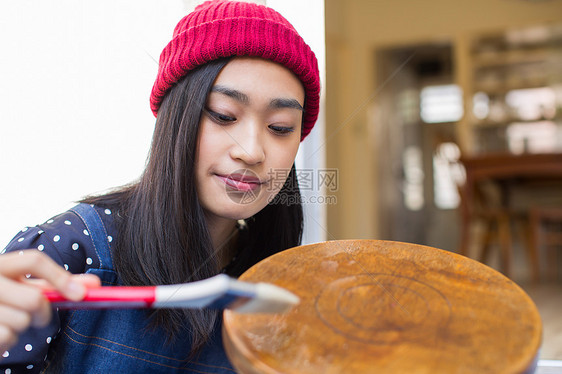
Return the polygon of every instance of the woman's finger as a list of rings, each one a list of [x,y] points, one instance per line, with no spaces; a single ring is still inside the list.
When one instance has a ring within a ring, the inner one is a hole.
[[[84,274],[75,274],[71,275],[72,280],[80,283],[86,287],[87,288],[96,288],[101,286],[101,282],[99,277],[95,275],[86,273]]]
[[[87,288],[96,288],[101,286],[100,278],[92,274],[70,274],[72,280],[78,282],[82,284]],[[50,283],[43,279],[39,279],[31,278],[28,279],[24,277],[21,281],[28,284],[32,285],[43,290],[53,290],[55,289]]]
[[[0,324],[0,352],[3,352],[8,349],[12,346],[17,342],[18,336],[16,332],[12,330],[8,327]]]
[[[32,321],[32,317],[30,313],[22,310],[14,308],[4,305],[0,305],[0,325],[8,327],[11,330],[18,333],[26,330],[30,325]]]
[[[17,279],[21,278],[24,274],[30,274],[34,277],[44,279],[69,299],[74,300],[79,300],[84,297],[86,290],[85,286],[74,277],[46,255],[36,250],[25,250],[7,254],[0,256],[0,274],[8,278]]]
[[[42,293],[41,289],[29,284],[22,283],[17,281],[0,276],[0,289],[2,289],[0,296],[0,310],[16,310],[29,315],[29,320],[26,324],[31,324],[37,327],[43,326],[48,323],[51,317],[51,309],[50,305]],[[14,320],[15,326],[20,324],[16,322],[21,322],[21,318]]]

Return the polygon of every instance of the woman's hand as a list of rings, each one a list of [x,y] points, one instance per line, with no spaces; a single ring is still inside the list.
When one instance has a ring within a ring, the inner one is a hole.
[[[60,292],[67,298],[73,300],[80,300],[84,297],[87,287],[100,287],[100,280],[96,276],[88,274],[73,275],[62,268],[46,255],[36,250],[23,250],[25,251],[14,252],[0,256],[0,352],[5,351],[17,341],[18,335],[29,327],[42,327],[48,324],[52,315],[50,304],[42,293],[42,288],[53,288]],[[32,279],[28,279],[25,275],[31,275]]]

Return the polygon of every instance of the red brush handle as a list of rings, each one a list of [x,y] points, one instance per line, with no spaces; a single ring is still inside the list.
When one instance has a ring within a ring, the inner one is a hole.
[[[108,286],[108,287],[88,288],[84,299],[76,302],[70,301],[60,294],[58,291],[50,290],[43,291],[43,293],[48,300],[53,303],[64,303],[67,308],[72,304],[79,306],[85,303],[87,304],[98,303],[122,303],[125,305],[129,303],[144,303],[148,308],[155,300],[155,286],[136,287]]]

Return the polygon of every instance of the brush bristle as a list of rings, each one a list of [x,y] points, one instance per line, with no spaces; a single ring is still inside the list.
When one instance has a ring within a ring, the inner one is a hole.
[[[247,302],[233,309],[234,310],[239,313],[282,313],[287,311],[300,302],[299,297],[288,291],[280,287],[271,284],[260,283],[255,284],[256,290],[256,296]]]

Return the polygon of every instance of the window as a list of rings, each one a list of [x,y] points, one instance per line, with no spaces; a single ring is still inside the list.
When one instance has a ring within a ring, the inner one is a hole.
[[[463,105],[462,90],[456,85],[450,85],[428,86],[422,89],[420,98],[421,100],[421,117],[424,122],[429,123],[455,122],[461,119],[463,115]]]
[[[453,209],[457,208],[460,202],[460,198],[457,185],[458,186],[464,183],[465,175],[463,167],[459,162],[461,153],[457,144],[450,142],[444,142],[438,146],[433,156],[434,197],[435,205],[441,209]]]

